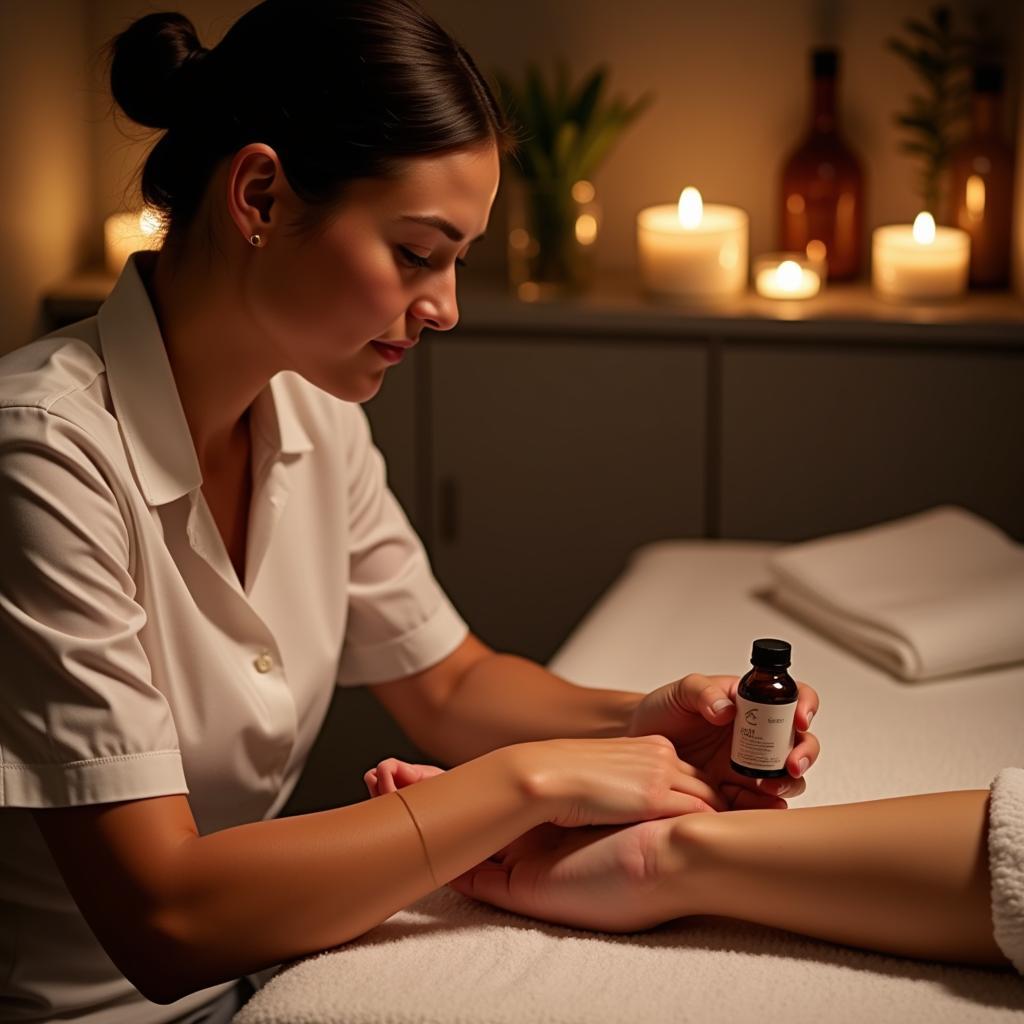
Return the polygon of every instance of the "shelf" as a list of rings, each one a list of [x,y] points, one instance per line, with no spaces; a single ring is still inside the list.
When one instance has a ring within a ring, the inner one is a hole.
[[[522,302],[511,294],[501,277],[464,278],[459,291],[460,322],[456,332],[511,335],[525,339],[555,334],[566,337],[639,336],[677,339],[724,337],[730,339],[776,338],[794,342],[851,341],[866,343],[877,341],[1024,348],[1024,300],[1009,291],[967,293],[963,298],[943,303],[893,303],[879,298],[867,283],[832,284],[811,300],[781,301],[762,298],[752,291],[718,303],[680,303],[644,295],[634,274],[627,272],[599,273],[588,291],[582,295],[538,302]],[[52,322],[60,324],[93,315],[116,281],[103,271],[88,271],[61,282],[44,297],[44,310]]]

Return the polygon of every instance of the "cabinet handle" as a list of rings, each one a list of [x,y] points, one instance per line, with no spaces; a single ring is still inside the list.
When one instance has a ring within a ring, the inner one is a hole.
[[[443,543],[456,543],[458,536],[458,495],[456,479],[451,478],[442,478],[440,482],[440,512],[439,516],[440,538]]]

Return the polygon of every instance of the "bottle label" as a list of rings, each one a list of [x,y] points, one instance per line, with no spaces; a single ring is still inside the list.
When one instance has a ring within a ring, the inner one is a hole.
[[[762,770],[778,770],[784,768],[786,758],[793,746],[795,737],[794,721],[797,701],[779,705],[759,703],[745,699],[736,694],[737,711],[733,733],[731,757],[734,762],[751,769]]]

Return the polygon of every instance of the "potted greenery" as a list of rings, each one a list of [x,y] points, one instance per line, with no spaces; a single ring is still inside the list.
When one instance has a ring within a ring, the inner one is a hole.
[[[592,176],[626,127],[651,103],[654,94],[646,93],[631,103],[620,97],[604,99],[609,70],[604,64],[586,74],[577,88],[572,87],[567,62],[560,57],[555,63],[553,82],[549,85],[535,62],[530,62],[521,85],[499,71],[494,76],[513,120],[525,131],[516,156],[509,162],[515,184],[509,194],[509,269],[513,285],[521,297],[533,299],[584,288],[590,272],[599,219]]]
[[[889,38],[887,47],[906,61],[919,77],[922,90],[911,95],[907,109],[894,116],[906,136],[900,148],[920,160],[921,168],[917,191],[926,209],[940,220],[943,177],[951,152],[962,134],[963,122],[969,110],[970,92],[970,71],[978,43],[975,37],[957,31],[951,10],[945,6],[932,7],[927,21],[911,18],[903,22],[906,38]]]

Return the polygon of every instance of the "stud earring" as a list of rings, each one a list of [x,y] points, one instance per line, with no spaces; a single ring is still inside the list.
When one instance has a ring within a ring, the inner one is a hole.
[[[261,247],[263,243],[262,238],[260,234],[252,234],[249,239],[250,244],[255,247]]]

